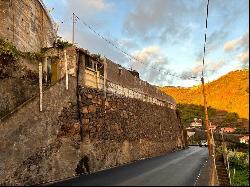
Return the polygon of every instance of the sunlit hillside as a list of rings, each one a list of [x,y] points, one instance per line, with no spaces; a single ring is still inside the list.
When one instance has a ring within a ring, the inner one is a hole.
[[[228,112],[234,112],[238,114],[240,118],[245,118],[249,119],[249,69],[239,70],[231,72],[210,83],[206,84],[205,88],[206,88],[208,106],[210,106],[215,109],[224,110]],[[184,104],[188,104],[203,105],[202,87],[200,86],[196,87],[188,88],[164,87],[160,89],[170,95],[174,97],[178,103]]]

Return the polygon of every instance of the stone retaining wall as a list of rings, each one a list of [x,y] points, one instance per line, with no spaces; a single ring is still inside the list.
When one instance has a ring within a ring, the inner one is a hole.
[[[65,107],[60,113],[56,127],[58,130],[57,137],[47,146],[38,148],[21,162],[16,166],[16,170],[5,180],[4,184],[27,185],[44,183],[57,180],[61,180],[81,174],[86,174],[122,165],[146,158],[162,155],[177,149],[183,147],[181,128],[175,111],[168,108],[148,103],[135,99],[112,96],[105,98],[103,93],[93,89],[82,88],[80,94],[80,108],[83,125],[83,142],[80,138],[80,124],[78,119],[76,102],[73,102],[69,107]]]

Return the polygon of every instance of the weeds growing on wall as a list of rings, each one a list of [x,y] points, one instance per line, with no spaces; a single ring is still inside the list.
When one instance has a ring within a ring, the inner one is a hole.
[[[0,38],[0,58],[4,59],[17,60],[20,52],[17,49],[17,48],[10,43],[6,41],[5,40]]]
[[[6,59],[9,60],[13,61],[17,60],[21,57],[26,58],[32,60],[36,60],[41,61],[44,55],[42,54],[44,53],[27,52],[23,52],[19,50],[11,43],[5,40],[0,38],[0,58],[4,60]]]

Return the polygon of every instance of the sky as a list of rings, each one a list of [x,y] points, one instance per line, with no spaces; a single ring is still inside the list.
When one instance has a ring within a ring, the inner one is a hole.
[[[92,53],[98,53],[106,57],[128,69],[132,68],[140,73],[140,78],[154,85],[161,86],[177,86],[188,87],[200,84],[200,79],[202,67],[202,59],[204,42],[207,0],[59,0],[43,0],[48,10],[58,29],[58,35],[67,41],[72,42],[72,15],[73,11],[79,18],[76,22],[75,29],[75,42],[80,47],[88,50]],[[210,0],[209,9],[205,63],[205,81],[210,82],[231,71],[244,68],[249,66],[249,0]],[[131,59],[109,43],[89,29],[84,23],[86,23],[98,33],[106,39],[114,44],[118,47],[138,60]],[[195,79],[190,77],[198,77]]]

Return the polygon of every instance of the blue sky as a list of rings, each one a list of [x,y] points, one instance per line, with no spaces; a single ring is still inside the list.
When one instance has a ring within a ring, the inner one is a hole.
[[[65,40],[72,41],[72,13],[75,12],[80,19],[76,24],[76,37],[75,42],[81,47],[87,49],[93,53],[99,53],[119,64],[127,68],[132,68],[138,71],[142,79],[159,86],[183,86],[187,87],[201,83],[194,80],[190,80],[189,77],[201,75],[201,57],[203,50],[205,26],[206,6],[207,0],[95,0],[43,0],[49,10],[53,19],[59,26],[59,33]],[[210,0],[207,36],[206,73],[206,81],[211,81],[230,71],[242,68],[249,65],[249,4],[248,0]],[[102,35],[110,40],[133,56],[142,61],[142,63],[129,59],[122,53],[94,34],[81,21],[86,22]],[[169,75],[169,73],[178,75],[179,79]]]

